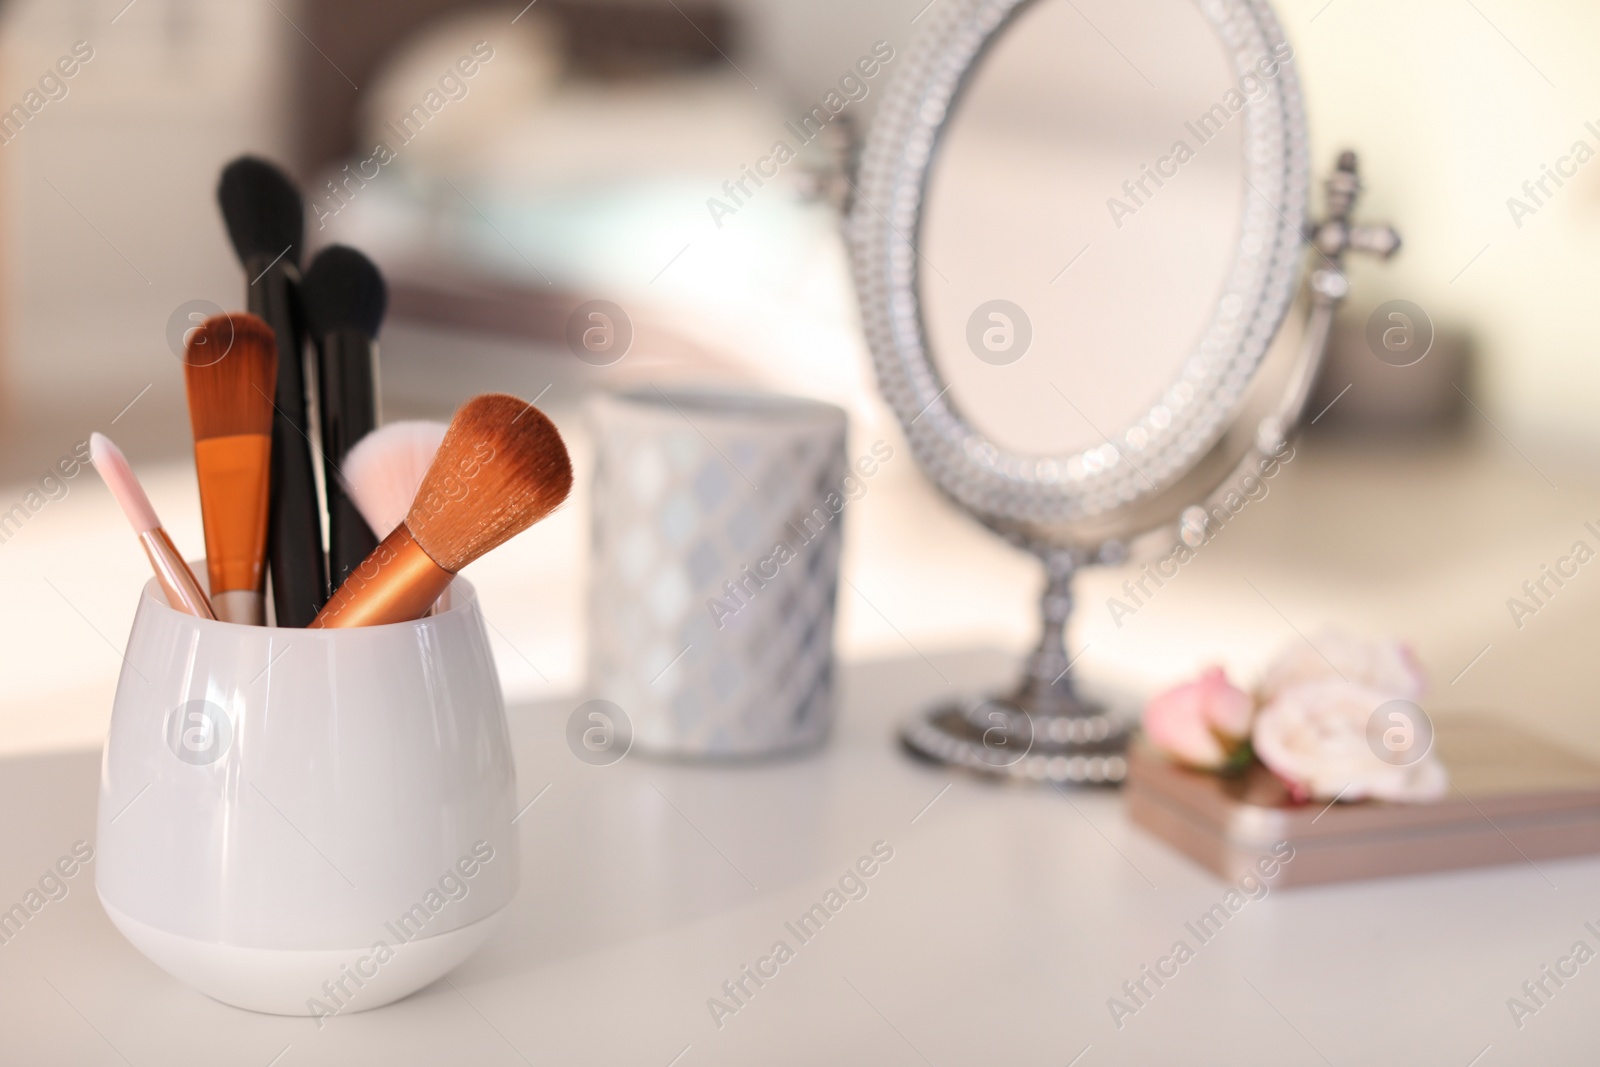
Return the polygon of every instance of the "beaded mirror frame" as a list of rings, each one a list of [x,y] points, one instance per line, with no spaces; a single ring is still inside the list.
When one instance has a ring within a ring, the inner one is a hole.
[[[1244,104],[1243,209],[1234,255],[1212,313],[1177,377],[1133,424],[1112,430],[1111,439],[1081,451],[1059,456],[1029,456],[998,447],[965,418],[933,361],[919,294],[920,257],[917,250],[930,171],[937,162],[942,133],[959,104],[962,90],[992,45],[1023,10],[1040,0],[958,0],[930,11],[937,19],[912,46],[876,117],[858,168],[857,194],[846,224],[865,326],[881,391],[901,422],[919,462],[945,491],[976,514],[1050,529],[1119,511],[1174,485],[1225,430],[1286,316],[1300,277],[1309,181],[1306,121],[1298,77],[1292,62],[1279,63],[1275,77],[1263,77],[1258,64],[1278,61],[1272,51],[1286,40],[1269,6],[1256,0],[1201,0],[1199,7],[1216,31],[1237,77],[1253,76],[1267,91]]]

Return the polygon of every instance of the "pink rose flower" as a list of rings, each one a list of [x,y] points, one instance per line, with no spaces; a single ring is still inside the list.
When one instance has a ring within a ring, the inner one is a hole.
[[[1197,769],[1218,769],[1226,763],[1250,732],[1255,702],[1250,695],[1229,683],[1222,668],[1212,666],[1195,681],[1179,685],[1156,696],[1146,706],[1143,717],[1144,734],[1156,748],[1174,760]]]

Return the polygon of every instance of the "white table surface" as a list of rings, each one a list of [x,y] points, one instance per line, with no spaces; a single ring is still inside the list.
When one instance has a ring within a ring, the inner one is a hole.
[[[648,761],[635,754],[608,768],[581,764],[562,739],[571,700],[512,709],[521,797],[538,799],[520,819],[522,888],[499,937],[445,980],[385,1009],[315,1021],[250,1014],[195,994],[142,958],[111,926],[93,893],[91,868],[0,950],[0,1062],[8,1064],[633,1064],[656,1067],[714,1064],[1196,1064],[1437,1064],[1443,1067],[1592,1064],[1600,1057],[1600,961],[1587,964],[1518,1030],[1505,1002],[1580,940],[1600,949],[1584,920],[1600,925],[1600,860],[1553,861],[1426,877],[1278,892],[1247,904],[1203,946],[1184,926],[1223,899],[1227,886],[1126,822],[1117,792],[1001,788],[910,761],[893,742],[893,723],[944,692],[1003,680],[1012,668],[1007,657],[976,653],[872,663],[843,670],[838,729],[822,753],[785,763],[720,768]],[[0,760],[0,907],[10,907],[77,839],[93,840],[98,753],[85,750]],[[805,945],[784,929],[880,840],[894,857]],[[797,951],[737,1014],[715,1026],[706,1001],[781,938]],[[1119,1031],[1106,1001],[1182,938],[1196,953]]]

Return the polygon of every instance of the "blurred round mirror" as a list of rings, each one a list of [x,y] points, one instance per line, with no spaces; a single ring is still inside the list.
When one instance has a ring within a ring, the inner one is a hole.
[[[847,226],[864,323],[882,392],[900,420],[919,463],[945,493],[996,532],[1039,555],[1047,567],[1043,635],[1018,688],[1000,697],[943,707],[907,728],[905,742],[918,754],[988,773],[1039,780],[1113,782],[1123,777],[1127,722],[1078,698],[1064,641],[1073,571],[1086,563],[1119,559],[1131,539],[1185,517],[1184,539],[1205,536],[1194,505],[1278,447],[1302,406],[1345,283],[1340,263],[1350,246],[1388,254],[1399,242],[1386,227],[1351,227],[1347,217],[1359,187],[1349,153],[1329,183],[1329,219],[1311,232],[1314,260],[1304,329],[1279,332],[1298,290],[1305,255],[1308,176],[1305,123],[1293,53],[1269,6],[1259,0],[949,0],[933,7],[884,99],[862,154]]]

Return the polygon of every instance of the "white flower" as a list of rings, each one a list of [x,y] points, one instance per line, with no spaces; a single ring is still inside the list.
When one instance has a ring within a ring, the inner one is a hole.
[[[1338,678],[1320,678],[1284,688],[1256,717],[1252,738],[1255,755],[1276,775],[1304,789],[1312,799],[1353,801],[1370,798],[1394,801],[1428,801],[1440,798],[1448,788],[1448,773],[1432,751],[1408,765],[1395,765],[1379,757],[1368,740],[1369,722],[1377,708],[1396,699],[1393,693]]]
[[[1319,634],[1313,642],[1297,640],[1283,651],[1266,670],[1258,687],[1258,694],[1262,704],[1270,704],[1289,687],[1323,678],[1342,678],[1393,698],[1418,700],[1426,689],[1425,675],[1410,649],[1402,643],[1389,639],[1363,640],[1341,631],[1330,629]]]

